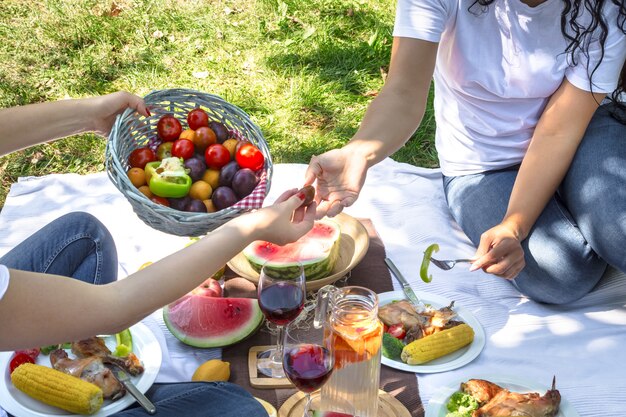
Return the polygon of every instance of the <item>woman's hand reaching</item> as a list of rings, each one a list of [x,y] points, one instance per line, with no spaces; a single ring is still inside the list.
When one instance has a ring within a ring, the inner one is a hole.
[[[470,271],[481,269],[488,273],[510,280],[514,279],[521,271],[525,265],[524,252],[517,234],[512,228],[502,222],[482,234],[479,246],[474,257],[476,259],[470,267]]]
[[[105,137],[109,135],[116,117],[128,108],[134,109],[140,114],[146,117],[151,115],[147,107],[142,98],[124,91],[118,92],[102,96],[85,99],[85,104],[89,109],[92,114],[91,118],[93,126],[90,130]]]
[[[326,216],[333,217],[340,213],[345,207],[349,207],[356,201],[365,181],[368,166],[366,160],[350,152],[349,147],[331,150],[321,155],[312,157],[305,175],[305,185],[316,183],[317,219]]]

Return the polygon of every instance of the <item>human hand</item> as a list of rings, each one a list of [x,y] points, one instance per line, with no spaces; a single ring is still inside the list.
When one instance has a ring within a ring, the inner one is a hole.
[[[264,240],[272,242],[279,245],[284,245],[295,241],[312,229],[314,223],[317,204],[313,202],[306,207],[301,207],[304,199],[304,194],[296,189],[292,189],[285,192],[271,205],[238,218],[250,230],[254,231],[255,240]]]
[[[108,137],[114,122],[117,115],[121,113],[128,108],[132,108],[142,115],[148,117],[151,115],[147,107],[142,98],[124,91],[118,92],[102,96],[85,99],[85,103],[88,107],[91,121],[93,125],[91,130],[100,135]]]
[[[470,267],[470,271],[481,269],[488,273],[510,280],[514,279],[521,271],[525,265],[524,252],[517,234],[507,225],[501,223],[488,230],[481,235],[480,244],[473,259],[476,259]]]
[[[335,216],[355,202],[365,181],[367,170],[367,161],[344,148],[327,151],[321,155],[312,157],[306,172],[304,186],[309,185],[316,181],[316,200],[318,204],[316,215],[318,219],[326,215],[330,217]]]

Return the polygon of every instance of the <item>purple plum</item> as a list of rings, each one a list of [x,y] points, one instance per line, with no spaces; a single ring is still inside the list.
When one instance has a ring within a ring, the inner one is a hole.
[[[221,144],[229,138],[229,134],[228,130],[225,126],[225,125],[217,121],[211,121],[209,124],[209,128],[212,129],[216,136],[217,140],[217,142]]]
[[[236,172],[232,180],[232,188],[240,199],[244,198],[252,192],[258,183],[259,179],[255,172],[248,168],[243,168]]]
[[[190,176],[193,182],[200,180],[203,176],[207,168],[205,161],[203,156],[199,155],[194,155],[194,156],[184,161],[184,165],[189,171],[188,175]]]
[[[231,161],[221,168],[218,182],[220,186],[226,186],[231,187],[232,180],[235,174],[239,171],[240,167],[236,161]]]
[[[170,207],[177,210],[184,211],[186,206],[189,202],[192,199],[188,196],[183,196],[185,197],[175,198],[167,198],[170,203]]]
[[[218,211],[231,206],[237,202],[238,200],[237,196],[231,188],[226,186],[220,186],[214,190],[211,198],[215,206]]]
[[[185,207],[184,211],[193,212],[199,212],[206,213],[207,211],[206,205],[201,200],[195,199],[190,199],[190,200]]]

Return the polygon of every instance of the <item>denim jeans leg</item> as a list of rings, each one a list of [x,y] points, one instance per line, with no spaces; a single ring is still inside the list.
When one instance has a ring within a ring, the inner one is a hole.
[[[268,417],[267,413],[262,405],[240,386],[226,382],[187,382],[183,383],[154,384],[146,394],[157,407],[157,416],[164,417]],[[149,415],[135,403],[131,407],[113,415],[117,417],[141,417]]]
[[[48,224],[19,244],[0,259],[0,263],[10,268],[29,271],[53,274],[75,278],[88,283],[99,284],[104,284],[115,281],[117,277],[118,264],[116,248],[112,237],[104,225],[92,215],[84,212],[75,212],[64,215]]]
[[[621,271],[626,272],[626,125],[620,123],[610,115],[613,104],[607,104],[600,107],[593,117],[560,189],[563,199],[583,234],[597,253],[607,262]]]
[[[597,256],[583,236],[562,202],[555,196],[550,200],[527,237],[522,243],[525,254],[526,266],[514,281],[515,286],[524,294],[535,301],[556,304],[568,303],[585,295],[596,285],[606,268],[606,263]],[[453,216],[472,242],[478,247],[482,233],[501,222],[506,212],[510,195],[517,173],[517,168],[472,175],[444,178],[444,187],[449,206]]]

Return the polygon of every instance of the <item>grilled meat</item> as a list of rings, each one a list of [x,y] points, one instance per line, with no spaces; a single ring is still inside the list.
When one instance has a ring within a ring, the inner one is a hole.
[[[486,380],[478,379],[471,379],[466,382],[461,384],[461,391],[472,396],[482,405],[488,402],[500,392],[503,388],[498,385]]]
[[[55,369],[79,378],[96,385],[101,388],[105,399],[117,400],[125,395],[126,390],[109,369],[104,365],[101,357],[95,356],[90,356],[82,358],[70,359],[64,349],[57,349],[50,353],[50,360],[53,367]]]
[[[406,300],[393,302],[380,307],[378,315],[382,322],[388,326],[390,326],[401,322],[407,333],[404,342],[408,344],[413,341],[432,334],[439,331],[462,323],[454,320],[456,314],[452,309],[454,302],[447,306],[440,309],[431,308],[418,312],[412,304]]]
[[[144,369],[142,363],[135,354],[131,353],[127,356],[123,357],[117,357],[112,355],[111,352],[106,345],[103,339],[96,337],[93,337],[72,343],[71,349],[74,354],[80,358],[83,358],[93,356],[100,357],[103,363],[116,365],[127,371],[130,375],[135,376],[143,373]]]

